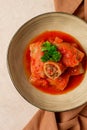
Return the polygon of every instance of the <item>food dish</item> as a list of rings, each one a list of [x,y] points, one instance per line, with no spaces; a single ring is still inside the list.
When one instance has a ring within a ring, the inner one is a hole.
[[[72,90],[79,85],[83,78],[84,78],[86,70],[86,55],[83,49],[80,44],[75,38],[70,35],[63,32],[55,31],[47,31],[39,35],[32,40],[30,41],[25,50],[24,57],[24,66],[26,74],[30,83],[32,83],[33,86],[44,92],[51,94],[62,94],[68,92]]]
[[[87,73],[85,68],[85,74],[83,79],[79,86],[72,90],[73,91],[68,91],[67,93],[59,94],[51,94],[41,91],[34,87],[32,85],[28,80],[28,79],[25,73],[23,61],[24,52],[27,45],[32,39],[46,31],[57,31],[64,32],[72,36],[76,39],[78,40],[82,47],[82,50],[81,50],[84,54],[82,55],[86,55],[87,53],[87,44],[86,46],[87,40],[87,24],[83,21],[75,16],[64,13],[58,13],[54,12],[56,13],[47,13],[36,17],[32,19],[23,25],[17,32],[12,39],[9,46],[8,51],[7,57],[8,65],[9,72],[12,80],[15,87],[22,96],[30,103],[42,109],[50,111],[64,111],[68,110],[73,109],[87,102],[87,78]],[[61,68],[57,67],[59,73],[58,74],[59,76],[62,72]],[[44,70],[46,70],[46,68],[47,64],[45,64]],[[53,61],[49,63],[52,65],[53,65]],[[45,72],[45,74],[46,74],[48,75],[49,74]]]

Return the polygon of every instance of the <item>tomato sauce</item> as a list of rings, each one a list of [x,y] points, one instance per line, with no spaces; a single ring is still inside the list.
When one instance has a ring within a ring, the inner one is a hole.
[[[79,50],[82,50],[80,51],[84,52],[85,56],[82,61],[82,64],[84,68],[84,69],[86,73],[86,68],[87,60],[86,55],[83,49],[78,40],[77,40],[73,37],[70,35],[63,32],[57,31],[47,31],[37,36],[32,40],[30,41],[25,50],[23,59],[24,67],[25,72],[28,79],[29,79],[30,75],[31,75],[30,66],[30,56],[29,45],[36,42],[41,41],[45,41],[51,39],[49,38],[54,39],[56,37],[58,37],[62,39],[63,39],[64,42],[69,42],[71,45],[75,43]],[[68,83],[66,88],[62,91],[59,90],[52,86],[51,88],[49,85],[44,87],[42,86],[38,86],[37,83],[33,85],[35,86],[33,87],[35,87],[42,91],[46,93],[53,94],[62,94],[70,91],[74,89],[78,86],[79,86],[79,85],[82,81],[84,77],[85,73],[80,75],[75,76],[71,76]]]

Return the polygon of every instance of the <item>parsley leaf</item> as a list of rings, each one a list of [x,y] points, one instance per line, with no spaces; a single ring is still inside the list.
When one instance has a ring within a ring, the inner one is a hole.
[[[56,51],[54,53],[53,51],[52,60],[52,61],[56,62],[60,61],[60,60],[62,56],[60,52]]]
[[[49,60],[52,61],[56,62],[60,61],[60,60],[62,56],[62,55],[58,50],[56,46],[52,44],[48,41],[44,42],[42,46],[41,51],[45,53],[44,54],[41,58],[42,61],[45,62]]]
[[[47,41],[43,43],[42,47],[42,51],[45,51],[50,50],[51,44],[49,41]]]
[[[48,61],[50,57],[46,51],[43,56],[41,58],[42,61],[44,62]]]

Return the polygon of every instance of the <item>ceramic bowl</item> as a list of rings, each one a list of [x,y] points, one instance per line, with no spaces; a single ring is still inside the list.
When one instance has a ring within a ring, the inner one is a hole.
[[[16,33],[12,39],[9,46],[8,50],[7,59],[10,76],[15,87],[18,91],[28,102],[41,109],[51,111],[64,111],[73,109],[82,105],[86,103],[87,101],[87,72],[83,80],[78,87],[71,91],[67,93],[59,95],[54,95],[48,94],[38,90],[30,84],[28,80],[24,71],[23,60],[23,54],[26,46],[32,38],[33,38],[43,32],[49,30],[56,30],[65,32],[73,36],[80,42],[86,53],[87,53],[87,24],[82,20],[72,15],[64,13],[50,12],[52,13],[48,13],[40,15],[30,20],[23,25]]]

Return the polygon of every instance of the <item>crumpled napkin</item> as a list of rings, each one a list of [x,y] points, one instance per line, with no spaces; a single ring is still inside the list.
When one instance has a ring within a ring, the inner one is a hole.
[[[84,105],[80,107],[69,111],[63,112],[59,112],[53,113],[55,112],[50,112],[42,110],[39,110],[34,116],[29,123],[25,126],[23,130],[87,130],[87,104]]]
[[[58,12],[65,12],[76,15],[77,16],[81,18],[87,22],[87,0],[54,0],[55,10]]]
[[[23,129],[24,130],[87,130],[87,103],[85,104],[84,105],[72,110],[64,112],[50,112],[42,110],[39,110],[34,116],[31,120]],[[87,0],[54,0],[55,10],[58,12],[65,12],[76,15],[77,16],[81,18],[86,21],[87,21]]]

